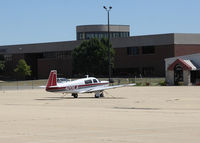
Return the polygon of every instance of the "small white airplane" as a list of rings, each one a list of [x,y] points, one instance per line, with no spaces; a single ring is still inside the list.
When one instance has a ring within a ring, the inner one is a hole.
[[[56,70],[52,70],[50,73],[46,87],[46,91],[49,92],[54,92],[67,93],[71,93],[74,98],[78,98],[78,94],[85,93],[95,93],[95,98],[104,97],[103,91],[109,89],[110,89],[127,86],[132,86],[137,84],[127,84],[121,85],[109,86],[109,81],[101,81],[93,77],[88,77],[88,76],[85,78],[79,79],[72,81],[68,80],[65,78],[57,78],[57,72]]]

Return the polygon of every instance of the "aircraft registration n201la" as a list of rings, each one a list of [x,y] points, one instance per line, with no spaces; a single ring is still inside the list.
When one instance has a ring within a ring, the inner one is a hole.
[[[85,93],[95,93],[95,98],[104,97],[103,91],[106,90],[115,88],[129,86],[133,86],[137,84],[133,83],[135,84],[129,84],[119,85],[109,86],[109,81],[101,81],[94,77],[88,77],[79,79],[72,81],[68,80],[65,78],[57,78],[57,72],[56,70],[52,70],[50,73],[46,87],[46,91],[49,92],[54,92],[67,93],[71,93],[71,94],[74,98],[78,98],[78,94]]]

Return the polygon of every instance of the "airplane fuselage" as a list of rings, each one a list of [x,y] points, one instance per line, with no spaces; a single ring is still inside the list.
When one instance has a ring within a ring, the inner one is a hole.
[[[106,90],[121,87],[130,85],[129,86],[135,85],[136,84],[119,85],[109,86],[109,81],[100,81],[97,79],[93,77],[89,77],[75,80],[74,81],[70,81],[64,78],[57,78],[57,72],[56,70],[52,70],[50,73],[47,83],[46,87],[46,91],[51,92],[52,92],[71,93],[74,98],[78,98],[78,94],[81,93],[95,93],[95,98],[104,97],[103,91]]]
[[[90,93],[90,89],[92,90],[93,88],[100,87],[104,87],[109,86],[109,82],[107,81],[100,81],[97,79],[93,77],[88,77],[90,78],[84,78],[72,81],[64,82],[57,82],[57,86],[53,86],[49,87],[46,88],[46,91],[50,92],[54,92],[71,93],[81,93],[83,91],[87,91],[85,90],[89,91],[86,93]]]

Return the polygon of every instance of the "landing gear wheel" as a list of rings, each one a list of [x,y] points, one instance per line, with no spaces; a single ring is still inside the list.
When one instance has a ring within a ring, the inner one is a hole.
[[[101,98],[104,97],[104,93],[102,92],[100,95]]]
[[[99,92],[98,94],[97,92],[95,95],[95,98],[99,98],[100,96]]]
[[[78,94],[76,93],[72,93],[72,95],[74,98],[78,98]]]

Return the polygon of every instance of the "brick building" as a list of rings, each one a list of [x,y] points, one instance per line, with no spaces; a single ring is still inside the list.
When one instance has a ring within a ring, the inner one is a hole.
[[[200,53],[200,34],[180,34],[172,33],[170,34],[146,35],[142,36],[120,37],[115,37],[111,39],[112,45],[115,51],[115,67],[112,73],[116,76],[137,76],[141,75],[144,77],[165,77],[165,64],[164,59],[166,58],[186,55],[191,54]],[[22,58],[26,60],[31,67],[33,74],[32,73],[33,78],[47,78],[48,74],[51,69],[57,69],[59,73],[65,76],[73,76],[72,69],[72,58],[71,54],[73,49],[77,47],[83,40],[78,40],[74,41],[55,42],[47,43],[28,44],[18,45],[14,45],[0,46],[0,54],[5,56],[7,63],[12,70],[16,65],[17,61]]]

